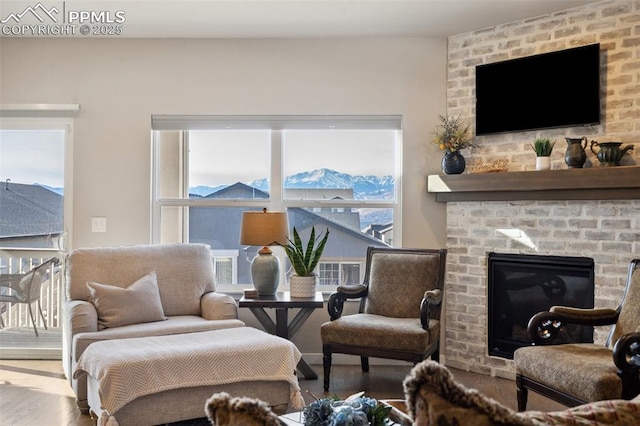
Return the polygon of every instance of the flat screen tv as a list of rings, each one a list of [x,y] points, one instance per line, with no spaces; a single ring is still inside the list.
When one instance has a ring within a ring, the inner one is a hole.
[[[560,127],[568,127],[598,124],[600,120],[600,76],[599,43],[585,46],[494,63],[476,66],[476,135]]]

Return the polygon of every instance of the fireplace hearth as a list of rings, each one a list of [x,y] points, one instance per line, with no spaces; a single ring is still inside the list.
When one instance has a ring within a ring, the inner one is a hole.
[[[488,254],[487,270],[488,280],[488,347],[489,355],[513,359],[513,352],[520,347],[531,345],[532,341],[527,336],[526,330],[529,319],[536,313],[557,305],[569,306],[581,308],[594,308],[594,262],[592,258],[565,256],[549,256],[493,253]],[[566,343],[593,342],[593,327],[586,326],[568,325]]]

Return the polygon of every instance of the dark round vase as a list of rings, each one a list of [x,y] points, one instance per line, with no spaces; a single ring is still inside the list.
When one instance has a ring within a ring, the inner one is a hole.
[[[445,174],[460,174],[464,172],[466,165],[465,159],[459,151],[445,153],[442,160],[442,169]]]

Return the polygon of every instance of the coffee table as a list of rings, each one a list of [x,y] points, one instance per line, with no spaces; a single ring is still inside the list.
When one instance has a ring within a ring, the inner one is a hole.
[[[265,330],[269,333],[290,340],[309,317],[315,309],[323,308],[323,298],[321,292],[315,292],[314,297],[308,298],[292,298],[289,292],[278,292],[273,296],[250,298],[243,296],[239,302],[239,307],[244,307],[249,308]],[[305,360],[301,358],[298,364],[298,369],[306,379],[318,379],[317,374],[308,364]],[[289,323],[288,317],[288,309],[300,308],[300,310]],[[264,309],[266,308],[272,308],[276,310],[276,321],[274,322]]]

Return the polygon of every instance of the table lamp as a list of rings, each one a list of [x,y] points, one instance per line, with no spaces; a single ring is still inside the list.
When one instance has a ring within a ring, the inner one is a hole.
[[[272,254],[272,250],[267,246],[272,245],[287,244],[288,230],[288,221],[286,212],[268,212],[265,207],[262,212],[258,211],[247,211],[243,212],[241,228],[240,244],[256,246],[263,246],[251,262],[251,275],[254,287],[258,290],[258,296],[272,296],[276,293],[280,276],[280,260]]]

